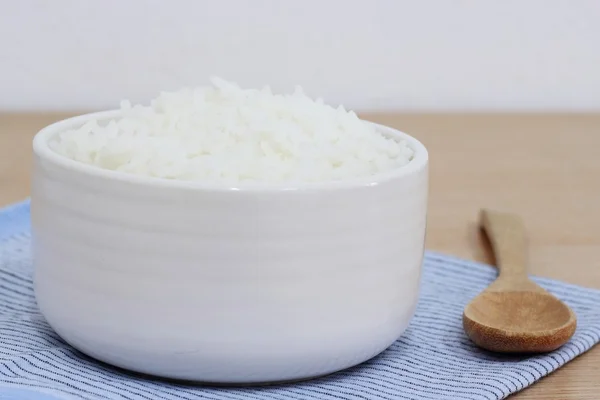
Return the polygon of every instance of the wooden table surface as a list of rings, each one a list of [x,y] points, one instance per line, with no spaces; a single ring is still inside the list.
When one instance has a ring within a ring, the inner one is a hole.
[[[475,224],[479,207],[489,207],[519,213],[524,219],[529,232],[530,248],[530,271],[535,274],[590,287],[600,288],[600,114],[463,114],[369,114],[362,117],[404,130],[421,140],[429,149],[431,166],[427,248],[471,259],[489,261],[489,255],[482,247]],[[69,114],[0,114],[0,206],[24,199],[29,193],[32,136],[44,126]],[[512,397],[521,399],[570,400],[600,399],[600,349],[593,349],[536,384]]]

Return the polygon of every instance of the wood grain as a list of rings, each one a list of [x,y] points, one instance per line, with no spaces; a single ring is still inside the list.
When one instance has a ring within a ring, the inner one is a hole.
[[[364,114],[364,118],[398,128],[419,138],[429,149],[431,164],[430,195],[428,221],[427,248],[466,258],[491,262],[490,254],[480,237],[477,222],[479,209],[484,207],[518,213],[527,227],[529,242],[529,269],[531,273],[590,287],[600,288],[600,158],[600,114],[525,114],[446,114]],[[0,206],[28,197],[31,159],[31,139],[38,130],[49,123],[63,118],[68,114],[0,114]],[[597,370],[600,366],[600,350],[594,349],[538,383],[514,396],[519,399],[577,400],[598,399],[600,387]]]

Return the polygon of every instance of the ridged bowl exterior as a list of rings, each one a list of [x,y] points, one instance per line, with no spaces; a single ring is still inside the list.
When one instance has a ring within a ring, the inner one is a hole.
[[[309,187],[286,190],[218,189],[146,179],[139,180],[122,174],[98,170],[62,158],[48,149],[47,142],[55,133],[88,120],[90,115],[60,122],[43,129],[34,140],[34,166],[31,204],[36,297],[41,311],[56,333],[80,351],[108,363],[135,371],[170,378],[223,383],[249,383],[295,380],[331,373],[366,361],[390,346],[404,331],[412,318],[418,296],[425,235],[428,178],[427,153],[419,143],[408,137],[421,151],[409,172],[370,184]],[[405,135],[389,128],[379,127],[392,135]],[[92,115],[96,117],[117,115],[111,112]]]

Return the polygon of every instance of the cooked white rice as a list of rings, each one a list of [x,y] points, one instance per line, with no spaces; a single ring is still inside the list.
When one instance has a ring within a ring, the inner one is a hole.
[[[321,99],[314,101],[305,95],[299,86],[291,95],[275,95],[267,86],[261,90],[245,90],[232,83],[213,77],[212,87],[188,88],[179,91],[162,93],[147,106],[133,105],[128,101],[121,101],[122,117],[107,121],[90,121],[81,127],[60,133],[50,144],[53,150],[71,159],[106,169],[140,175],[171,179],[213,182],[319,182],[364,177],[407,165],[413,156],[413,151],[405,142],[386,137],[369,124],[359,119],[354,112],[325,105]]]

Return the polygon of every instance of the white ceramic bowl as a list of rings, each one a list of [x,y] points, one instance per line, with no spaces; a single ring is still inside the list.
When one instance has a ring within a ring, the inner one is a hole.
[[[36,296],[41,311],[54,330],[72,346],[95,358],[126,369],[169,378],[222,383],[249,383],[297,380],[331,373],[366,361],[386,349],[403,333],[412,318],[418,296],[425,235],[428,186],[428,154],[422,143],[394,129],[378,126],[384,134],[406,139],[417,154],[407,166],[370,179],[290,187],[246,186],[224,187],[135,176],[101,169],[73,161],[53,152],[47,144],[57,132],[81,125],[89,119],[117,117],[118,110],[66,119],[44,128],[34,139],[35,160],[31,203]]]

